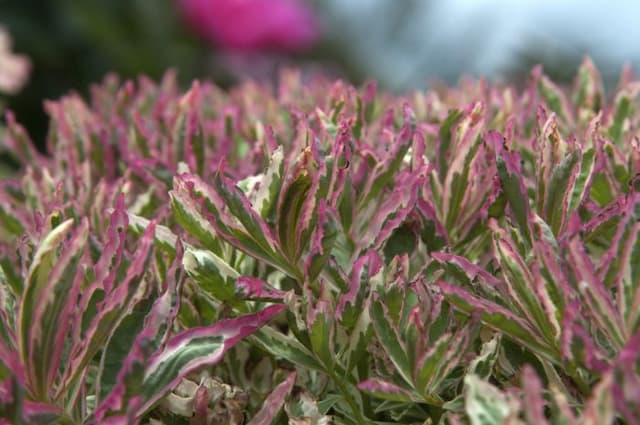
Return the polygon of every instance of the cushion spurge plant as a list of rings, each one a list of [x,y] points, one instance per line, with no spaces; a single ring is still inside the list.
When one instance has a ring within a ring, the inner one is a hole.
[[[144,78],[122,84],[114,76],[92,89],[90,102],[73,95],[45,104],[51,121],[46,155],[34,150],[25,131],[9,113],[3,145],[22,166],[0,189],[0,420],[9,423],[122,424],[271,424],[639,424],[640,416],[640,83],[626,70],[616,91],[606,96],[594,65],[586,58],[571,89],[558,87],[536,67],[524,89],[465,80],[456,88],[398,96],[378,91],[372,82],[358,89],[344,82],[302,78],[294,70],[283,73],[275,89],[249,81],[226,92],[202,81],[181,94],[170,72],[158,85]]]

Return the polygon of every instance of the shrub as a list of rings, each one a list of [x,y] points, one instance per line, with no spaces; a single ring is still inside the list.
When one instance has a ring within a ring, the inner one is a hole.
[[[197,83],[180,96],[170,73],[158,86],[145,79],[120,85],[114,77],[94,88],[90,106],[74,95],[46,105],[51,118],[48,157],[34,151],[23,129],[9,117],[6,144],[24,165],[17,179],[4,181],[0,201],[2,219],[2,414],[27,421],[47,412],[72,423],[159,421],[215,423],[220,399],[196,370],[243,390],[249,423],[438,423],[639,423],[640,300],[640,147],[637,134],[639,85],[625,72],[617,91],[607,100],[594,64],[585,59],[572,90],[559,89],[536,67],[525,90],[466,81],[457,88],[398,96],[378,92],[372,82],[359,89],[342,82],[304,81],[294,72],[284,73],[275,90],[248,82],[226,93],[207,83]],[[172,369],[161,383],[154,375],[159,366]],[[79,351],[82,369],[73,369]],[[101,332],[89,323],[104,323]]]

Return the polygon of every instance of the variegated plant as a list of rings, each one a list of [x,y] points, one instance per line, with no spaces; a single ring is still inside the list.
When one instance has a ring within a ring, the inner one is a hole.
[[[76,224],[72,218],[61,221],[61,214],[53,213],[46,218],[42,240],[34,245],[21,240],[18,268],[2,265],[1,354],[2,395],[1,416],[13,423],[130,423],[142,417],[184,377],[199,367],[219,361],[228,349],[280,311],[281,307],[273,306],[252,314],[176,333],[174,322],[179,311],[182,273],[179,267],[182,255],[179,251],[168,271],[161,263],[171,263],[170,259],[153,250],[154,223],[150,225],[137,243],[132,246],[127,235],[128,219],[121,196],[111,216],[103,245],[91,234],[86,217]]]
[[[244,392],[241,404],[252,424],[284,423],[351,424],[420,423],[635,424],[639,416],[640,298],[640,112],[640,86],[626,70],[615,93],[606,99],[596,68],[586,59],[571,90],[556,86],[536,67],[525,90],[464,80],[459,87],[397,96],[378,92],[372,82],[359,90],[345,83],[317,79],[304,83],[297,73],[284,72],[276,90],[250,82],[226,92],[199,82],[181,96],[170,74],[157,86],[145,79],[119,87],[113,78],[94,88],[91,106],[74,96],[47,105],[52,121],[49,158],[32,150],[23,130],[9,119],[7,144],[26,167],[18,179],[5,182],[0,200],[3,237],[4,350],[12,355],[2,372],[6,387],[26,390],[20,415],[42,407],[78,422],[139,420],[202,424],[242,420],[214,413],[229,393]],[[125,309],[108,317],[116,324],[96,336],[101,345],[71,386],[63,379],[92,317],[103,317],[108,296],[138,266],[143,285]],[[153,380],[154,366],[177,341],[224,329],[226,341],[161,384]],[[23,312],[30,309],[42,317],[47,308],[74,320],[47,336]],[[68,340],[50,362],[41,363],[41,345]],[[45,263],[53,271],[46,283],[29,284]],[[34,290],[52,303],[34,308]],[[5,390],[2,400],[20,400],[18,392]],[[126,338],[129,355],[113,351]],[[77,251],[76,268],[54,265],[68,262]],[[49,240],[64,232],[75,236],[61,237],[53,249]],[[162,314],[170,316],[170,326],[158,327]],[[217,364],[190,375],[200,363]],[[16,402],[6,401],[6,412],[16,412]],[[96,287],[102,288],[103,300],[92,299]],[[68,272],[70,281],[57,277],[58,268]],[[234,388],[219,391],[218,379]],[[73,291],[55,292],[67,284]]]

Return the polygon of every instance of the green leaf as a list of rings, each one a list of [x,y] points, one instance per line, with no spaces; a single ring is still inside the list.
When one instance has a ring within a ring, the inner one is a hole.
[[[318,362],[313,354],[303,345],[294,338],[283,334],[269,327],[263,327],[251,336],[249,339],[257,344],[263,349],[277,358],[284,359],[298,365],[319,371],[325,371],[324,367]]]
[[[460,210],[463,205],[463,201],[469,185],[469,175],[471,163],[475,158],[481,144],[482,140],[479,136],[473,144],[467,153],[464,159],[464,163],[461,172],[454,172],[449,189],[450,196],[447,198],[445,203],[448,207],[445,225],[448,230],[452,229],[455,222],[461,214]]]
[[[455,335],[447,334],[443,335],[431,345],[418,363],[416,379],[416,387],[425,397],[425,399],[441,402],[438,391],[444,380],[458,365],[464,355],[467,351],[478,326],[468,325],[459,329]]]
[[[171,205],[173,216],[184,230],[203,244],[203,246],[218,255],[222,255],[222,247],[220,242],[217,237],[215,230],[209,222],[198,210],[195,206],[192,200],[175,191],[169,193],[171,200]]]
[[[572,176],[577,173],[576,167],[580,156],[579,151],[573,151],[566,156],[553,170],[550,182],[548,184],[548,195],[545,204],[547,221],[556,236],[559,234],[563,225],[568,219],[570,213],[569,208],[573,191],[574,184],[571,180]]]
[[[62,355],[64,343],[71,320],[72,309],[75,305],[79,288],[76,283],[76,268],[84,252],[84,248],[88,238],[88,220],[84,220],[71,237],[67,244],[62,243],[73,227],[73,220],[69,219],[51,231],[39,247],[29,272],[28,284],[21,304],[19,324],[20,332],[20,351],[24,364],[29,366],[27,373],[35,400],[46,401],[57,374]]]
[[[371,317],[374,329],[382,346],[399,373],[407,383],[413,383],[412,369],[407,354],[406,349],[400,339],[398,330],[395,327],[394,322],[390,319],[389,312],[383,301],[379,299],[375,299],[371,305]]]
[[[278,146],[271,156],[269,164],[259,183],[259,187],[256,192],[251,198],[252,203],[254,207],[260,214],[265,219],[269,218],[271,211],[277,203],[279,193],[281,188],[282,178],[284,167],[284,156],[282,146]]]
[[[175,246],[177,241],[177,237],[168,227],[155,224],[154,239],[157,246],[166,252],[175,255]],[[129,227],[130,230],[137,235],[142,235],[151,223],[148,219],[138,216],[134,214],[128,213]]]
[[[616,144],[620,145],[622,142],[622,131],[625,120],[631,115],[632,109],[631,105],[632,105],[631,93],[625,90],[624,90],[618,94],[615,99],[613,108],[614,112],[613,119],[608,131],[609,135]]]
[[[20,220],[12,213],[11,209],[6,207],[0,202],[0,240],[4,239],[3,233],[6,233],[15,237],[23,235],[25,231],[25,229]]]
[[[488,380],[493,372],[493,368],[498,358],[501,336],[497,334],[488,341],[482,344],[482,348],[480,354],[471,361],[468,368],[468,374],[472,374],[484,380]]]
[[[502,332],[517,341],[524,346],[556,364],[560,364],[560,354],[543,342],[544,340],[525,320],[503,307],[486,300],[476,297],[456,286],[440,281],[438,283],[448,301],[459,310],[470,315],[476,311],[480,313],[483,322],[489,327],[497,331]]]
[[[153,299],[148,299],[141,302],[124,318],[108,341],[102,355],[101,365],[102,373],[100,377],[98,399],[99,400],[103,399],[113,388],[117,382],[118,374],[137,336],[143,328],[145,318],[153,304]]]
[[[395,229],[389,239],[385,242],[384,251],[386,263],[388,263],[396,256],[406,254],[410,254],[417,248],[418,238],[414,230],[406,223]]]
[[[463,111],[453,109],[455,110],[450,111],[447,117],[440,125],[439,134],[440,141],[439,145],[437,161],[439,172],[440,183],[444,181],[448,171],[448,167],[451,143],[453,136],[453,129],[458,122],[462,119],[464,115]]]
[[[300,218],[304,202],[307,197],[312,182],[310,177],[306,173],[302,173],[289,185],[284,193],[278,212],[278,234],[281,247],[287,257],[294,262],[301,256],[301,250],[297,242],[298,229],[302,224]]]
[[[497,165],[502,184],[503,190],[507,201],[515,217],[518,227],[529,243],[531,243],[531,238],[528,225],[529,207],[529,200],[526,193],[521,189],[523,188],[520,175],[509,173],[502,158],[498,156]]]
[[[539,79],[537,85],[538,90],[541,95],[550,109],[567,124],[572,123],[572,114],[567,100],[559,87],[546,77],[543,74]]]
[[[369,355],[369,344],[373,335],[373,331],[368,306],[364,305],[358,318],[350,333],[349,338],[343,349],[338,355],[341,363],[345,365],[345,371],[349,373],[364,359]]]
[[[592,147],[584,151],[583,150],[582,158],[573,188],[569,202],[569,205],[567,213],[567,217],[570,217],[571,213],[577,209],[587,195],[586,193],[587,185],[593,177],[596,163],[595,158],[595,151]]]
[[[318,303],[308,325],[309,329],[309,336],[312,348],[315,354],[322,362],[329,371],[333,370],[333,365],[335,361],[335,355],[332,348],[333,338],[333,319],[332,314],[326,301],[318,301]]]
[[[191,248],[187,248],[183,257],[183,266],[188,275],[194,279],[198,284],[200,289],[209,295],[221,302],[232,303],[236,301],[236,290],[235,283],[240,274],[221,258],[210,251]]]
[[[550,297],[545,288],[534,281],[534,277],[531,271],[517,251],[512,241],[508,240],[507,234],[500,231],[494,234],[494,250],[505,281],[509,290],[507,296],[512,299],[504,300],[515,305],[528,320],[530,324],[534,324],[541,334],[545,336],[546,341],[554,341],[560,332],[560,326],[554,317],[549,317],[541,305],[543,296],[547,301]]]

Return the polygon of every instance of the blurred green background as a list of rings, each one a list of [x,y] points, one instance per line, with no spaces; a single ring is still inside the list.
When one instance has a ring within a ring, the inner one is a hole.
[[[174,0],[59,0],[55,1],[37,0],[0,0],[0,24],[4,25],[13,39],[13,51],[29,56],[32,63],[31,73],[27,84],[20,93],[5,100],[6,105],[16,113],[19,121],[25,125],[34,139],[40,143],[45,137],[47,124],[42,106],[43,99],[55,99],[72,90],[87,94],[89,85],[99,81],[109,72],[115,72],[124,78],[134,77],[142,73],[157,79],[170,67],[179,67],[179,79],[185,83],[196,77],[210,76],[218,72],[209,59],[210,48],[188,33],[180,21]],[[224,83],[224,75],[217,75],[217,79]]]

